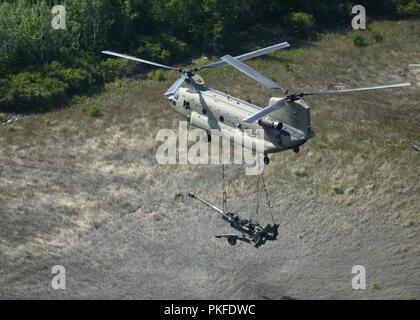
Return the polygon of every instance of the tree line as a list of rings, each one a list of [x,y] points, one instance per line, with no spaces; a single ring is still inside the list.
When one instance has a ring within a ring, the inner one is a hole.
[[[137,74],[141,67],[122,60],[109,59],[100,55],[101,50],[112,49],[163,63],[179,63],[204,54],[208,55],[235,54],[279,39],[286,40],[291,38],[306,39],[319,31],[351,26],[351,10],[355,1],[318,0],[131,0],[4,0],[0,4],[0,110],[46,110],[67,100],[74,95],[100,89],[106,81],[111,81],[117,77]],[[420,3],[416,0],[359,0],[358,2],[366,7],[369,19],[420,18]],[[66,30],[54,30],[51,25],[52,17],[51,8],[59,3],[66,8]]]

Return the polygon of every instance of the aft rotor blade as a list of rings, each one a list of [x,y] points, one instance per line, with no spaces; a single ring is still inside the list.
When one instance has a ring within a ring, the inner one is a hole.
[[[387,89],[405,87],[411,86],[411,84],[409,83],[396,83],[398,84],[393,84],[377,86],[360,88],[346,89],[338,90],[334,90],[319,92],[304,93],[302,94],[303,96],[314,95],[331,94],[342,93],[346,93],[364,91]]]
[[[420,64],[409,64],[409,67],[414,67],[412,68],[416,67],[420,67]]]
[[[254,114],[245,119],[244,118],[244,122],[249,123],[255,123],[269,114],[285,106],[287,98],[283,98],[271,106],[269,106]]]
[[[244,64],[230,55],[225,55],[227,56],[222,57],[222,60],[234,67],[238,70],[260,83],[264,86],[270,89],[279,89],[284,90],[283,88],[278,85],[278,84],[267,78],[263,75],[250,67]]]
[[[158,63],[142,59],[127,55],[114,52],[110,51],[102,51],[102,53],[113,56],[123,58],[130,60],[147,64],[155,66],[172,70],[176,70],[178,71],[181,69],[174,67],[173,67]]]
[[[184,74],[166,91],[164,95],[167,96],[171,95],[176,93],[179,88],[183,83],[186,80],[187,76],[188,75]]]
[[[290,45],[288,42],[284,42],[275,45],[244,54],[235,57],[235,58],[240,61],[244,61],[250,59],[267,54],[272,52],[290,47]],[[218,61],[201,67],[201,69],[208,68],[213,68],[225,66],[227,64],[226,62],[222,60],[223,61]]]

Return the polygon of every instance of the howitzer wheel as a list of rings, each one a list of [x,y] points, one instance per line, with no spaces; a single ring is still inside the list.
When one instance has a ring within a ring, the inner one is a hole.
[[[237,238],[235,237],[228,237],[227,239],[229,244],[232,246],[235,246],[237,242]]]

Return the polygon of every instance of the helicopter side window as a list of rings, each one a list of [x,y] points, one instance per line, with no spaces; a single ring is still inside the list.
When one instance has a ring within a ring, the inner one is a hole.
[[[183,105],[185,109],[189,110],[190,108],[190,102],[185,100],[184,101]]]

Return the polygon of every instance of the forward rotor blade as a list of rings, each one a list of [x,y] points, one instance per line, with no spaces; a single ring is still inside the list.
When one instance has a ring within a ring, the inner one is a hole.
[[[287,98],[283,98],[271,106],[269,106],[254,114],[245,119],[244,118],[244,122],[249,123],[255,123],[269,114],[285,106]]]
[[[167,96],[171,95],[176,93],[176,92],[186,79],[187,77],[187,75],[183,74],[170,88],[166,91],[164,95]]]
[[[420,64],[409,64],[409,67],[414,67],[412,68],[416,67],[420,67]]]
[[[127,55],[114,52],[110,51],[102,51],[102,53],[113,56],[123,58],[130,60],[147,64],[155,66],[172,70],[176,70],[179,71],[180,69],[178,68],[169,66],[154,62],[142,59]]]
[[[261,49],[251,52],[240,55],[236,57],[235,58],[240,61],[244,61],[250,59],[267,54],[272,52],[290,47],[290,43],[284,42],[272,46]],[[222,60],[223,61],[218,61],[204,66],[199,69],[209,68],[213,68],[225,66],[227,64],[226,62]]]
[[[412,86],[411,85],[410,83],[396,83],[398,84],[393,84],[377,86],[360,88],[346,89],[338,90],[334,90],[319,92],[304,93],[302,94],[303,96],[314,95],[331,94],[342,93],[346,93],[364,91],[378,90],[385,89],[396,88]]]
[[[234,67],[251,78],[255,80],[264,86],[270,89],[280,89],[284,91],[285,90],[276,83],[267,78],[255,70],[229,55],[225,55],[227,56],[222,57],[222,60]]]

